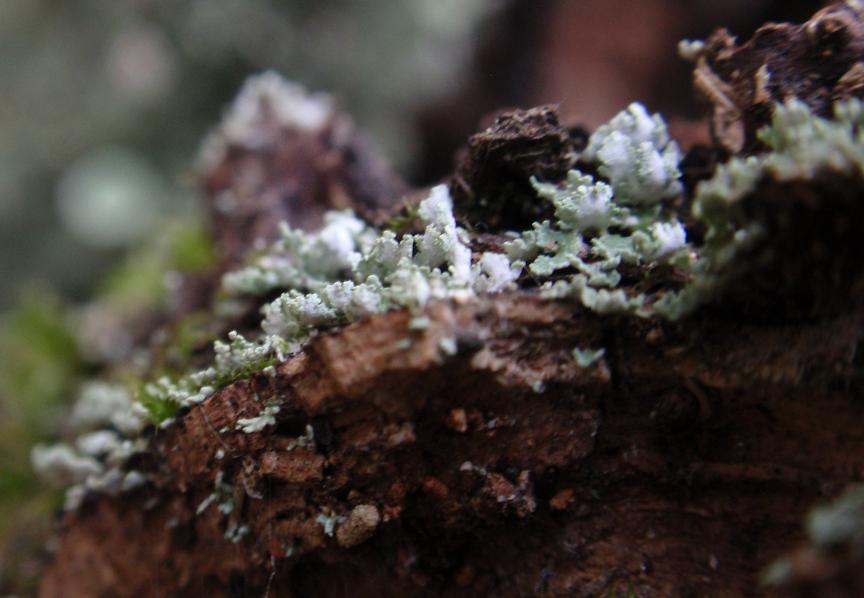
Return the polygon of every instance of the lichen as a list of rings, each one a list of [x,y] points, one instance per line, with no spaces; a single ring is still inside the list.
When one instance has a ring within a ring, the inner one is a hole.
[[[760,155],[733,159],[718,168],[714,176],[698,185],[693,204],[693,217],[707,227],[704,245],[695,248],[687,242],[687,230],[664,202],[680,194],[677,147],[670,141],[663,121],[636,103],[593,134],[581,159],[592,163],[609,182],[598,181],[578,170],[570,171],[563,187],[534,181],[539,196],[553,203],[556,221],[535,223],[531,230],[516,234],[505,246],[512,263],[527,262],[528,271],[541,281],[541,294],[553,298],[575,297],[586,307],[599,313],[627,312],[643,316],[654,315],[673,320],[680,319],[720,294],[740,265],[740,256],[763,240],[767,224],[743,212],[740,205],[764,181],[809,181],[828,173],[864,178],[864,109],[858,100],[836,104],[834,120],[815,117],[802,102],[792,100],[775,108],[772,124],[758,134],[770,151]],[[681,288],[661,288],[653,299],[618,287],[621,282],[621,265],[671,264],[686,280]]]
[[[82,386],[77,400],[72,410],[69,420],[69,425],[75,432],[82,432],[99,428],[106,425],[110,425],[128,437],[132,437],[138,434],[147,421],[146,412],[141,405],[134,402],[132,397],[124,386],[91,379]]]
[[[599,313],[628,312],[643,316],[650,313],[644,296],[616,289],[622,280],[620,266],[671,262],[688,267],[691,260],[684,227],[662,203],[678,196],[681,190],[677,165],[680,156],[676,145],[670,140],[664,121],[657,115],[650,116],[641,104],[633,104],[592,135],[581,159],[595,165],[599,173],[607,178],[606,183],[578,170],[570,170],[563,186],[532,181],[539,196],[549,201],[554,209],[555,221],[535,222],[531,230],[512,234],[505,247],[513,265],[527,263],[529,272],[542,282],[541,294],[552,298],[575,297],[586,307]],[[568,276],[555,275],[561,271],[573,272]]]
[[[593,349],[589,348],[587,349],[577,348],[572,351],[577,364],[581,368],[587,368],[602,358],[605,354],[605,349]]]
[[[236,429],[240,430],[245,433],[253,433],[260,432],[268,426],[275,425],[276,421],[275,417],[281,409],[281,405],[276,404],[272,404],[265,407],[258,416],[249,418],[238,418],[236,425]]]
[[[681,191],[679,164],[681,156],[676,143],[671,139],[664,121],[659,115],[649,115],[645,107],[638,103],[633,103],[592,135],[582,157],[588,161],[598,163],[598,171],[610,181],[619,203],[629,205],[651,205],[677,196]]]
[[[199,159],[200,169],[205,170],[213,167],[221,161],[229,147],[236,146],[252,149],[260,148],[284,127],[311,132],[321,129],[333,115],[332,99],[327,94],[313,94],[306,91],[303,87],[284,78],[274,71],[268,71],[248,78],[217,129],[204,142]]]
[[[761,579],[762,584],[770,586],[782,585],[790,580],[796,567],[795,561],[810,563],[815,562],[827,557],[839,561],[845,557],[853,559],[859,558],[864,548],[864,484],[856,484],[846,489],[839,497],[828,503],[814,508],[807,516],[806,527],[809,543],[806,549],[810,553],[804,558],[780,558],[772,563],[762,572]]]
[[[813,545],[823,550],[829,550],[850,543],[856,543],[864,545],[864,485],[859,484],[848,489],[837,499],[829,504],[818,507],[810,512],[807,519],[807,533]]]
[[[343,522],[346,518],[343,516],[339,516],[335,514],[330,514],[320,513],[315,520],[323,529],[325,535],[329,537],[334,537],[337,524]]]
[[[220,469],[214,478],[213,491],[196,507],[196,514],[201,515],[211,506],[215,504],[219,512],[223,515],[230,515],[234,509],[233,489],[231,485],[224,481],[224,473]]]
[[[445,186],[437,186],[419,206],[417,217],[425,227],[422,234],[405,234],[400,238],[391,231],[376,232],[347,212],[329,212],[320,231],[308,233],[283,226],[280,240],[264,253],[254,257],[251,265],[223,277],[223,294],[227,297],[242,295],[260,296],[276,289],[285,289],[285,293],[261,307],[263,317],[258,335],[248,339],[236,332],[230,332],[228,342],[214,342],[215,359],[212,366],[176,379],[162,377],[143,386],[142,401],[157,420],[164,421],[174,416],[179,409],[194,406],[227,384],[273,365],[300,350],[317,332],[397,308],[420,309],[433,298],[469,298],[478,293],[496,293],[511,287],[522,271],[519,263],[510,263],[504,255],[486,252],[473,263],[465,231],[457,227],[448,190]]]

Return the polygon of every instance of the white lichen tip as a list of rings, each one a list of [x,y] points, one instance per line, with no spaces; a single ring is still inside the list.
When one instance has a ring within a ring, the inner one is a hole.
[[[645,258],[651,261],[657,261],[666,259],[681,250],[687,247],[686,238],[686,231],[681,223],[677,220],[666,222],[655,222],[650,227],[648,233],[637,232],[634,236],[634,243]]]
[[[565,189],[560,189],[555,185],[533,182],[535,188],[540,196],[552,202],[556,217],[563,228],[580,232],[591,231],[603,231],[611,224],[613,204],[613,189],[603,182],[597,182],[589,175],[585,175],[577,170],[572,170],[568,172]]]
[[[705,51],[705,42],[701,40],[695,40],[685,39],[680,41],[679,42],[677,48],[679,56],[684,60],[688,62],[695,62]]]
[[[281,405],[269,405],[263,409],[259,415],[255,417],[238,419],[236,425],[236,429],[240,430],[245,433],[253,433],[260,432],[267,427],[276,424],[275,417],[281,409]]]
[[[619,203],[649,205],[677,196],[681,191],[679,164],[681,157],[677,144],[670,139],[665,123],[659,115],[649,115],[644,106],[638,103],[634,103],[617,115],[608,123],[602,126],[590,137],[588,145],[582,155],[583,159],[598,163],[599,173],[609,179]]]
[[[415,259],[417,264],[433,268],[447,264],[455,282],[466,282],[470,281],[471,253],[460,237],[462,233],[457,229],[449,189],[446,185],[438,185],[431,190],[429,196],[420,203],[418,211],[419,218],[427,225],[423,235],[415,240],[418,251]]]
[[[512,287],[522,271],[522,266],[518,264],[511,264],[507,256],[503,254],[488,252],[484,252],[475,266],[473,271],[474,283],[474,290],[479,293],[497,293]]]
[[[91,381],[82,385],[78,398],[73,408],[69,421],[70,429],[76,432],[82,432],[92,430],[105,425],[112,425],[122,433],[128,436],[135,436],[143,427],[147,421],[146,415],[135,405],[129,392],[125,387],[100,381]]]
[[[60,444],[52,446],[36,445],[31,452],[31,463],[35,472],[42,478],[50,483],[61,487],[73,484],[80,484],[86,481],[89,477],[99,475],[103,470],[102,465],[93,457],[77,454],[69,445]]]
[[[199,162],[203,168],[211,167],[221,161],[228,146],[238,146],[252,150],[258,149],[273,142],[283,129],[294,129],[306,132],[313,132],[321,129],[332,117],[334,111],[331,97],[322,93],[311,94],[302,86],[286,79],[274,71],[267,71],[248,78],[226,113],[219,128],[206,139],[202,147]]]

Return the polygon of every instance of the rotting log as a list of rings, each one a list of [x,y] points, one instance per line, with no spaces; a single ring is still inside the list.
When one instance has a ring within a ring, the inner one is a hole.
[[[862,326],[860,287],[817,289],[842,299],[806,318],[781,309],[772,319],[715,306],[674,324],[653,318],[596,315],[572,301],[541,299],[530,286],[495,296],[432,302],[420,314],[394,310],[317,336],[303,351],[278,364],[273,374],[253,374],[224,387],[166,429],[149,429],[148,448],[132,465],[147,476],[148,484],[118,496],[92,495],[62,518],[59,546],[41,585],[42,596],[271,595],[275,596],[488,595],[748,595],[758,593],[763,568],[805,540],[802,519],[813,505],[864,479],[864,407],[858,393]],[[314,223],[326,207],[352,207],[371,221],[383,221],[403,186],[378,164],[353,142],[333,143],[333,119],[321,131],[292,136],[274,135],[268,147],[230,148],[203,178],[213,206],[214,234],[225,264],[236,264],[257,238],[272,236],[281,217]],[[564,175],[572,138],[542,109],[507,117],[473,141],[454,187],[465,212],[495,222],[496,193],[526,193],[525,177],[545,166],[551,179]],[[256,416],[270,398],[284,403],[274,424],[252,434],[237,430],[237,420]],[[504,197],[498,223],[534,218],[538,208]],[[789,262],[779,278],[791,288],[819,278]],[[783,286],[779,283],[752,301],[762,316]],[[227,188],[244,202],[234,214],[216,205]],[[588,365],[573,359],[573,349],[602,349],[604,353]],[[833,253],[812,262],[807,244],[787,259],[830,265]],[[539,118],[547,134],[531,144],[528,114]],[[862,200],[861,185],[843,193],[853,214]],[[216,327],[243,328],[257,317],[250,312]],[[478,246],[502,242],[493,232],[480,231],[472,241]],[[213,298],[189,296],[183,310],[203,307]],[[860,281],[861,268],[843,257],[851,282]],[[783,194],[775,206],[781,221],[783,208],[798,205]],[[216,494],[232,508],[220,510],[209,499]],[[539,164],[524,163],[537,147]],[[807,211],[793,225],[807,226]]]

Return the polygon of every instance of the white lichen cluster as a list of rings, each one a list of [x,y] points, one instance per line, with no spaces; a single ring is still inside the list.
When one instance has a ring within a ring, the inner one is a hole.
[[[224,472],[218,471],[214,480],[214,487],[213,492],[206,497],[196,508],[196,515],[201,515],[212,505],[216,505],[219,512],[223,515],[230,515],[234,509],[234,505],[233,490],[232,486],[224,481]]]
[[[273,70],[248,77],[240,92],[225,114],[221,124],[204,142],[199,159],[200,168],[206,170],[219,164],[223,159],[228,148],[234,146],[255,150],[272,143],[285,128],[308,132],[314,132],[324,127],[334,114],[332,99],[326,94],[308,92],[300,85],[286,79]]]
[[[224,534],[224,538],[234,543],[240,542],[250,531],[250,526],[241,523],[239,514],[235,508],[234,487],[224,480],[224,472],[219,470],[214,478],[213,491],[196,507],[196,515],[200,516],[208,510],[214,504],[221,516],[228,518]]]
[[[534,181],[539,195],[549,200],[555,208],[555,222],[535,223],[531,230],[520,234],[506,246],[511,259],[526,261],[529,272],[542,281],[541,292],[548,297],[576,297],[588,308],[603,314],[624,311],[640,315],[655,315],[676,321],[715,296],[725,286],[743,251],[764,240],[764,224],[741,213],[739,206],[766,178],[778,182],[811,180],[826,174],[864,178],[864,107],[858,99],[836,104],[833,120],[815,117],[803,102],[792,100],[775,108],[771,124],[758,134],[769,150],[763,154],[731,160],[696,189],[692,215],[707,226],[704,246],[690,247],[684,227],[663,204],[680,193],[679,153],[659,115],[649,116],[642,106],[633,105],[603,126],[591,137],[581,160],[591,162],[609,184],[572,170],[563,188]],[[668,262],[690,278],[680,291],[667,291],[649,306],[643,295],[629,295],[619,286],[621,265],[653,264]],[[561,270],[574,273],[561,277]]]
[[[563,270],[576,273],[542,283],[541,293],[550,297],[576,297],[588,308],[601,313],[626,311],[642,315],[649,314],[643,295],[630,296],[622,289],[616,288],[621,281],[620,266],[673,261],[686,266],[690,258],[684,226],[662,205],[664,201],[677,197],[681,190],[677,164],[680,157],[677,147],[669,138],[665,125],[658,115],[649,116],[642,105],[634,104],[592,135],[581,159],[596,164],[598,170],[610,183],[598,181],[578,170],[569,171],[564,187],[533,181],[537,193],[554,206],[555,222],[534,223],[532,230],[517,234],[505,247],[514,264],[527,263],[529,272],[542,281]]]
[[[677,144],[671,140],[665,123],[659,114],[649,115],[645,107],[638,103],[634,103],[596,131],[590,138],[582,158],[588,161],[597,163],[599,173],[608,179],[614,189],[617,203],[628,205],[652,205],[660,201],[676,197],[682,190],[678,166],[681,157]]]
[[[417,216],[425,227],[422,234],[405,234],[401,238],[391,231],[378,232],[347,212],[331,212],[326,215],[324,228],[310,234],[283,225],[281,239],[248,266],[223,277],[223,291],[226,296],[257,296],[282,288],[285,293],[260,308],[263,316],[260,333],[249,339],[235,332],[229,334],[228,342],[217,341],[214,345],[215,359],[212,366],[175,380],[163,378],[144,386],[148,402],[185,408],[195,405],[229,382],[272,365],[299,350],[319,331],[397,308],[420,309],[432,299],[453,298],[466,300],[480,293],[495,293],[511,287],[521,272],[521,263],[510,263],[506,255],[486,252],[474,260],[467,244],[467,234],[457,226],[448,189],[442,185],[432,189],[428,197],[420,203]]]
[[[858,99],[837,103],[834,108],[834,119],[826,119],[813,115],[805,103],[795,99],[775,107],[771,124],[760,131],[757,136],[770,148],[767,153],[745,158],[734,158],[718,168],[714,177],[700,185],[694,203],[694,214],[711,224],[713,213],[739,201],[754,190],[757,184],[767,176],[778,182],[813,179],[826,172],[858,176],[864,175],[864,104]]]
[[[58,487],[67,487],[66,507],[75,508],[87,492],[100,492],[114,494],[134,488],[144,483],[145,479],[138,471],[124,471],[124,466],[129,457],[143,449],[144,445],[138,434],[148,420],[146,410],[135,402],[123,387],[102,382],[90,382],[83,386],[68,422],[68,434],[75,439],[73,444],[37,445],[31,453],[31,461],[35,472],[44,480]]]
[[[275,417],[279,412],[282,406],[270,404],[265,407],[258,416],[247,418],[238,418],[236,425],[236,429],[248,433],[260,432],[268,426],[275,425],[276,421]]]
[[[806,528],[811,550],[820,555],[832,554],[838,557],[850,555],[854,558],[864,550],[864,484],[859,483],[848,487],[842,494],[829,503],[814,508],[807,516]],[[785,557],[772,562],[762,573],[761,580],[764,585],[781,585],[788,581],[793,571],[793,558]]]

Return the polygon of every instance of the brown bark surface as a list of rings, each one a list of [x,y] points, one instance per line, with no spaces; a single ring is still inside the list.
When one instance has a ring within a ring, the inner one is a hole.
[[[191,412],[173,430],[155,435],[149,464],[155,483],[132,495],[94,500],[67,519],[61,549],[42,587],[42,595],[261,595],[269,587],[273,595],[534,595],[589,595],[631,587],[640,595],[739,594],[754,590],[758,570],[801,538],[801,517],[816,500],[836,493],[850,480],[864,478],[862,406],[843,392],[844,364],[856,346],[860,325],[857,315],[811,326],[765,327],[694,321],[682,327],[592,316],[567,305],[515,295],[463,305],[440,303],[428,308],[429,328],[410,331],[408,314],[389,313],[319,338],[305,352],[280,365],[276,377],[257,376],[228,387]],[[370,538],[356,546],[340,547],[340,535],[328,537],[316,519],[322,513],[348,514],[359,505],[372,505],[381,517]],[[269,396],[287,401],[276,427],[254,435],[233,431],[237,418],[256,415]],[[213,507],[196,517],[196,507],[211,493],[217,471],[222,471],[235,499],[235,510],[226,518]],[[577,367],[569,352],[576,346],[606,346],[608,356],[585,369]],[[237,544],[222,537],[232,517],[250,526],[250,533]],[[308,425],[315,430],[315,447],[285,450]],[[456,338],[459,353],[449,357],[439,347],[444,337]]]

